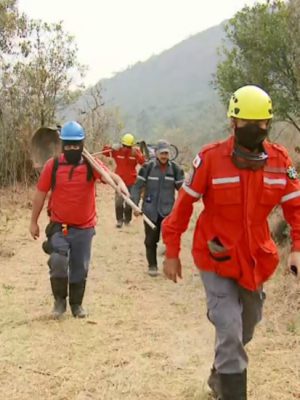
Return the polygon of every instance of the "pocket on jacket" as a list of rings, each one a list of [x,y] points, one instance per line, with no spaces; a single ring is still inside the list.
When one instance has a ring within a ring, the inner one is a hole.
[[[241,189],[239,185],[223,185],[219,187],[218,185],[214,185],[213,188],[213,196],[215,204],[221,205],[229,205],[240,204],[241,202]]]
[[[271,239],[262,245],[257,249],[256,256],[257,261],[258,259],[257,272],[260,277],[262,282],[266,281],[274,272],[279,262],[279,257],[277,248],[275,244]]]
[[[236,249],[233,247],[227,249],[220,253],[211,253],[207,245],[206,247],[199,251],[200,265],[198,266],[204,270],[208,270],[213,271],[220,276],[235,279],[239,279],[240,275],[240,269],[239,265],[237,261]]]
[[[261,204],[266,205],[273,207],[274,207],[279,204],[284,193],[283,189],[279,188],[272,188],[268,186],[264,186],[262,192],[260,202]]]
[[[209,253],[213,265],[217,274],[223,277],[228,277],[232,278],[237,279],[240,277],[240,269],[237,261],[236,252],[234,248],[230,248],[220,254],[216,257],[216,255],[211,253]]]
[[[283,188],[273,188],[265,184],[262,189],[260,198],[257,199],[257,204],[256,211],[253,217],[253,221],[257,224],[261,224],[261,221],[265,221],[274,207],[276,207],[280,202],[283,195]]]

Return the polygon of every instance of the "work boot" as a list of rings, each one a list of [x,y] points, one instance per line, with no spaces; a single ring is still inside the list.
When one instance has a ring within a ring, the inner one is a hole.
[[[69,302],[73,316],[79,318],[83,318],[87,317],[87,313],[82,306],[82,302],[85,290],[86,281],[85,280],[77,283],[70,283],[69,286]]]
[[[68,278],[50,278],[51,286],[53,295],[55,300],[54,302],[54,306],[52,312],[52,314],[53,318],[57,319],[61,317],[66,311],[66,302],[67,292],[68,282]]]
[[[122,220],[118,220],[116,226],[118,228],[122,228],[123,222]]]
[[[220,382],[221,396],[221,400],[247,400],[247,373],[246,368],[242,373],[228,374],[219,374]]]
[[[149,265],[148,270],[148,272],[149,276],[154,277],[156,277],[158,274],[158,269],[157,265]]]
[[[52,311],[52,315],[54,319],[59,319],[66,311],[66,299],[57,298],[54,302],[54,306]]]
[[[219,375],[216,370],[214,366],[213,366],[209,377],[207,383],[212,392],[213,397],[217,400],[221,400],[221,395],[220,380]]]
[[[71,306],[72,315],[76,318],[85,318],[89,315],[87,313],[81,305],[76,304]]]

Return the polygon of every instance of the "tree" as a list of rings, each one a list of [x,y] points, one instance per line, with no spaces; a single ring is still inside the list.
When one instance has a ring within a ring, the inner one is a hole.
[[[82,104],[78,111],[81,116],[80,120],[88,133],[87,144],[93,151],[99,151],[103,146],[106,143],[113,139],[119,139],[120,133],[124,127],[124,125],[118,108],[104,108],[104,104],[102,94],[102,88],[100,84],[88,89],[84,97],[84,104]]]
[[[17,65],[18,73],[22,80],[27,83],[28,90],[32,102],[31,107],[35,112],[39,119],[39,125],[47,125],[52,124],[55,120],[56,109],[65,92],[67,92],[71,85],[76,83],[76,73],[78,78],[82,77],[84,72],[84,67],[80,65],[77,59],[77,47],[72,36],[66,33],[63,29],[62,21],[56,24],[50,24],[39,21],[31,21],[29,29],[29,36],[27,40],[23,45],[22,52],[26,56],[27,62],[22,62]]]
[[[289,4],[290,14],[290,27],[292,34],[293,37],[299,39],[300,35],[300,0],[290,0],[290,6]],[[300,80],[300,47],[298,42],[298,46],[295,47],[295,63],[297,66],[296,75],[298,83]]]
[[[28,20],[24,15],[20,16],[16,7],[16,2],[12,0],[0,1],[0,47],[1,51],[0,56],[0,184],[6,185],[18,181],[28,181],[33,174],[30,151],[30,143],[32,132],[42,125],[56,124],[56,112],[60,102],[64,102],[66,98],[65,94],[69,92],[72,84],[73,89],[85,70],[77,61],[77,48],[73,37],[64,31],[62,23],[48,24],[40,21]]]
[[[215,82],[223,102],[227,103],[230,95],[238,88],[246,84],[256,84],[265,89],[272,97],[277,118],[283,121],[287,121],[292,124],[300,131],[300,100],[299,95],[300,91],[299,54],[300,31],[299,26],[299,0],[293,0],[288,3],[278,0],[268,1],[264,4],[257,4],[252,7],[245,7],[230,20],[225,29],[229,45],[221,49],[222,61],[218,64]],[[294,14],[297,8],[298,17]]]
[[[11,53],[13,49],[14,45],[14,40],[17,35],[22,36],[26,28],[26,19],[24,15],[20,16],[17,7],[17,0],[0,0],[0,47],[1,53]]]

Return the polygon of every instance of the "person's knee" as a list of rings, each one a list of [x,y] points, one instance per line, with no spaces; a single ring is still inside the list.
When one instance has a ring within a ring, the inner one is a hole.
[[[48,261],[48,263],[50,270],[50,276],[53,277],[64,277],[68,275],[68,256],[65,254],[61,254],[54,252],[52,252]]]
[[[243,341],[244,345],[245,345],[251,341],[254,335],[254,332],[256,327],[262,319],[263,301],[260,297],[259,300],[251,304],[251,307],[244,308],[243,317]]]
[[[249,332],[245,333],[243,333],[243,344],[245,345],[249,343],[253,338],[254,331],[250,333]]]
[[[225,330],[219,330],[217,333],[217,346],[216,351],[215,366],[219,372],[226,373],[239,373],[243,371],[247,366],[248,359],[242,341],[242,334],[241,329],[237,329],[237,326],[232,326],[231,328],[229,327]]]
[[[118,207],[123,207],[124,200],[123,199],[121,196],[117,196],[115,199],[115,206]]]
[[[42,243],[42,248],[45,253],[49,255],[51,255],[53,251],[53,247],[51,243],[51,240],[48,239],[46,240]]]
[[[146,247],[153,247],[154,244],[153,237],[148,234],[145,235],[144,243]]]
[[[81,265],[77,264],[72,266],[69,271],[69,279],[70,283],[75,283],[79,282],[84,281],[86,280],[88,275],[89,265],[88,263],[84,263]]]
[[[215,326],[216,328],[218,341],[226,354],[228,352],[228,356],[238,354],[240,350],[243,346],[242,340],[242,336],[243,331],[242,326],[240,319],[233,314],[227,313],[219,313],[215,321]]]
[[[262,318],[262,314],[258,309],[258,311],[255,316],[255,318],[248,318],[248,320],[244,321],[243,328],[243,341],[244,345],[245,345],[251,341],[254,335],[254,332],[257,325],[261,320]]]
[[[214,324],[217,329],[232,331],[239,331],[241,327],[241,310],[236,307],[231,307],[229,303],[224,299],[219,300],[218,296],[210,299],[210,303],[208,309],[208,317],[210,321]]]

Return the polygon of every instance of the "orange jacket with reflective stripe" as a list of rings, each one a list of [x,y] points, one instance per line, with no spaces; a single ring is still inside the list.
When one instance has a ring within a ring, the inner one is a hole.
[[[272,275],[279,261],[276,245],[271,238],[267,220],[268,216],[275,206],[281,204],[286,220],[292,227],[291,233],[293,249],[300,251],[300,181],[289,168],[292,164],[285,147],[265,141],[264,146],[268,159],[263,169],[255,171],[247,169],[239,169],[232,163],[233,136],[224,141],[205,146],[194,160],[194,170],[181,189],[173,210],[163,223],[163,239],[167,247],[166,254],[168,258],[178,257],[180,246],[180,236],[187,228],[193,208],[193,203],[202,197],[204,205],[204,209],[198,218],[194,234],[193,247],[192,251],[195,263],[199,269],[215,272],[221,276],[235,279],[242,286],[250,290],[255,290]],[[217,254],[210,251],[208,245],[211,241],[216,242],[224,247],[224,251]]]
[[[143,166],[145,159],[139,148],[136,147],[132,148],[121,147],[119,150],[115,150],[108,146],[103,147],[103,155],[114,158],[116,164],[116,168],[115,172],[120,176],[127,186],[131,186],[135,183],[137,176],[137,172],[136,168],[138,164]]]

